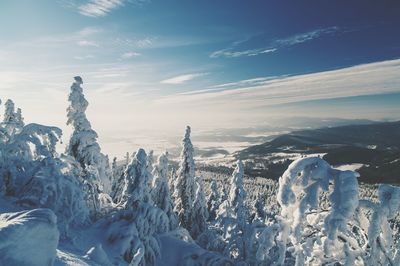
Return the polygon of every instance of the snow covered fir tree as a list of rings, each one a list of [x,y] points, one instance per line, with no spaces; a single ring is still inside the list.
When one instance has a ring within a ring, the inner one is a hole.
[[[334,168],[317,155],[295,159],[277,181],[251,178],[247,175],[246,161],[238,160],[231,162],[229,175],[206,175],[196,168],[195,151],[191,138],[191,127],[187,126],[183,138],[180,156],[175,162],[166,151],[158,155],[157,161],[152,152],[140,148],[121,160],[116,157],[110,165],[108,156],[102,153],[97,135],[86,114],[88,103],[84,95],[82,78],[78,76],[74,78],[68,98],[67,123],[73,130],[64,153],[60,151],[61,128],[37,124],[24,120],[22,112],[11,99],[6,100],[0,126],[0,265],[34,266],[57,265],[266,265],[400,265],[400,188],[392,185],[367,186],[358,182],[359,174],[353,171]]]

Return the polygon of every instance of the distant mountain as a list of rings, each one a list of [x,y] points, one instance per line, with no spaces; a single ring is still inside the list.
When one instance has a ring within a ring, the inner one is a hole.
[[[252,176],[261,176],[273,178],[279,178],[290,163],[296,158],[307,155],[314,154],[321,156],[332,165],[341,165],[358,164],[362,167],[357,170],[361,175],[360,181],[370,183],[389,183],[400,184],[400,121],[392,122],[375,123],[363,125],[351,125],[335,127],[328,127],[317,129],[296,131],[278,136],[272,140],[259,145],[252,146],[241,151],[235,154],[235,157],[246,161],[246,169],[248,174]]]

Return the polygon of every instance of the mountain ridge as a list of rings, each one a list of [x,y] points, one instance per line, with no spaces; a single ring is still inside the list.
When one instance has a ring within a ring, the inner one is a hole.
[[[400,174],[400,121],[393,122],[377,122],[369,124],[357,125],[349,125],[334,127],[325,127],[317,129],[310,129],[294,131],[290,133],[280,135],[271,140],[259,145],[254,145],[236,153],[235,158],[247,161],[246,170],[250,176],[262,176],[277,179],[292,161],[294,157],[299,156],[320,155],[332,165],[341,165],[357,163],[364,165],[357,170],[360,174],[360,181],[370,183],[400,183],[399,179],[396,175]],[[261,167],[253,167],[256,165],[264,165],[264,169]]]

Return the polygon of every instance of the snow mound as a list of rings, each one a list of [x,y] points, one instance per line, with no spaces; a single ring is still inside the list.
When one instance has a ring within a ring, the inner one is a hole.
[[[103,249],[101,244],[97,244],[97,245],[93,247],[88,251],[84,257],[84,258],[88,258],[92,260],[101,265],[111,265],[112,263],[110,262],[106,253]]]
[[[161,247],[161,257],[156,261],[155,265],[160,266],[184,265],[189,266],[193,265],[216,266],[224,266],[235,265],[232,261],[227,258],[220,255],[218,253],[210,252],[204,249],[193,243],[189,243],[176,238],[172,234],[167,233],[158,237]]]
[[[2,265],[37,266],[52,265],[55,259],[56,253],[56,248],[58,244],[59,234],[57,227],[57,219],[54,213],[48,209],[34,209],[34,210],[11,213],[0,214],[0,256]]]

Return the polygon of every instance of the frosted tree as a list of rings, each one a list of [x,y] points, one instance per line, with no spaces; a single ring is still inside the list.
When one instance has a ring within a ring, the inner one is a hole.
[[[238,159],[237,165],[232,175],[228,199],[230,208],[231,208],[234,216],[241,227],[244,227],[246,223],[246,213],[247,213],[245,205],[246,192],[243,185],[244,167],[242,161]]]
[[[400,242],[395,243],[393,237],[393,230],[390,225],[389,220],[394,218],[400,210],[400,188],[391,185],[381,184],[378,189],[378,196],[379,202],[375,203],[368,200],[361,200],[359,206],[373,212],[369,223],[368,232],[369,255],[366,256],[365,261],[365,265],[399,265],[400,261]]]
[[[209,215],[208,221],[214,221],[216,218],[218,209],[221,203],[221,201],[217,185],[215,180],[212,180],[211,183],[211,192],[207,200],[207,207]]]
[[[148,203],[152,204],[153,203],[150,192],[150,180],[152,180],[152,174],[148,171],[147,158],[146,152],[142,149],[140,149],[136,152],[135,156],[125,170],[122,190],[119,194],[120,196],[118,204],[122,206],[126,209],[132,209],[136,206],[138,202]]]
[[[74,157],[81,165],[91,179],[90,181],[95,187],[91,188],[91,190],[100,190],[110,194],[111,188],[111,175],[109,167],[109,163],[106,156],[101,153],[100,147],[97,141],[98,135],[91,127],[91,125],[87,118],[85,113],[88,106],[88,102],[85,98],[81,87],[82,81],[81,77],[77,76],[71,87],[71,91],[68,99],[70,104],[67,110],[67,125],[72,125],[74,129],[65,153]]]
[[[154,168],[153,169],[154,161],[154,151],[152,150],[150,150],[148,155],[147,156],[147,164],[148,170],[151,174],[152,173]]]
[[[243,164],[239,159],[238,162],[230,180],[230,188],[228,198],[222,203],[218,212],[218,222],[223,231],[223,236],[227,244],[224,251],[224,254],[238,261],[242,261],[246,259],[246,219],[247,217],[245,203],[246,193],[244,189],[243,182],[244,170]]]
[[[114,157],[112,163],[112,167],[111,167],[113,179],[113,181],[119,178],[117,178],[117,177],[119,173],[118,172],[117,157]]]
[[[22,111],[21,108],[17,108],[16,118],[19,124],[19,125],[23,127],[25,125],[24,123],[24,119],[22,115]]]
[[[174,185],[175,190],[174,192],[174,196],[176,200],[175,211],[178,215],[179,221],[179,225],[185,228],[190,232],[192,228],[195,215],[194,214],[194,209],[193,209],[196,191],[195,170],[195,165],[193,155],[194,150],[190,138],[191,129],[187,125],[185,136],[182,142],[183,148],[181,154],[181,159],[176,179]]]
[[[5,103],[5,111],[3,119],[4,124],[5,123],[17,123],[18,121],[18,116],[16,112],[15,111],[15,106],[14,102],[10,99],[8,99]]]
[[[11,196],[18,200],[15,202],[29,208],[48,208],[53,210],[56,214],[58,218],[58,224],[62,237],[68,236],[68,228],[75,225],[86,223],[88,220],[88,212],[82,191],[82,184],[79,174],[74,165],[70,163],[67,157],[58,155],[56,151],[56,146],[62,134],[61,129],[32,123],[24,126],[22,121],[22,117],[19,111],[14,112],[12,101],[8,101],[6,113],[6,121],[0,124],[0,130],[4,135],[0,134],[0,188],[6,196]],[[6,130],[11,124],[15,125],[18,124],[18,130],[14,131],[9,135],[10,131]]]
[[[24,125],[21,108],[18,108],[16,112],[15,110],[15,106],[14,102],[10,99],[9,99],[5,102],[4,107],[5,105],[5,110],[3,120],[3,126],[4,130],[6,130],[8,135],[11,136],[17,132],[21,130]]]
[[[203,178],[200,176],[195,178],[196,184],[196,190],[193,207],[193,212],[194,216],[193,218],[192,227],[190,231],[191,234],[195,239],[207,229],[207,224],[208,216],[209,216],[206,204],[206,201],[204,193],[204,185]]]
[[[266,212],[264,208],[265,206],[265,199],[263,195],[259,194],[255,201],[254,202],[254,209],[255,211],[252,218],[253,221],[257,220],[260,221],[264,221],[266,217]]]
[[[176,215],[173,210],[174,208],[168,184],[168,153],[163,153],[158,157],[158,161],[153,170],[153,174],[154,178],[153,183],[152,194],[153,200],[155,205],[166,213],[169,219],[170,230],[176,229],[178,225],[178,220]]]
[[[169,231],[170,220],[166,213],[159,208],[155,207],[151,198],[150,187],[149,183],[152,178],[152,174],[148,171],[147,156],[143,149],[139,149],[132,160],[127,167],[124,174],[123,187],[118,205],[125,210],[119,212],[114,215],[110,224],[113,228],[108,234],[108,240],[113,247],[116,241],[121,243],[115,245],[123,250],[125,254],[124,259],[133,265],[154,265],[156,258],[160,256],[160,247],[154,235]],[[128,236],[125,231],[128,226],[131,232]]]
[[[353,216],[358,205],[358,190],[357,173],[350,171],[342,171],[334,169],[325,161],[317,157],[308,157],[294,161],[285,172],[279,180],[278,202],[282,208],[280,225],[281,231],[277,240],[280,255],[276,264],[280,265],[284,263],[287,245],[289,240],[293,246],[292,253],[296,260],[296,265],[300,265],[313,263],[320,264],[336,261],[347,264],[356,256],[360,256],[362,252],[356,241],[352,241],[353,231],[347,224],[353,220]],[[331,207],[328,212],[323,212],[319,207],[319,191],[329,191],[329,183],[333,183],[333,190],[330,195]],[[324,256],[318,256],[313,250],[322,248]],[[320,238],[324,238],[322,244]]]
[[[175,202],[176,202],[175,195],[175,181],[177,177],[176,170],[174,166],[171,166],[171,170],[168,176],[168,182],[170,190],[172,201],[174,202],[174,206],[176,205]]]

